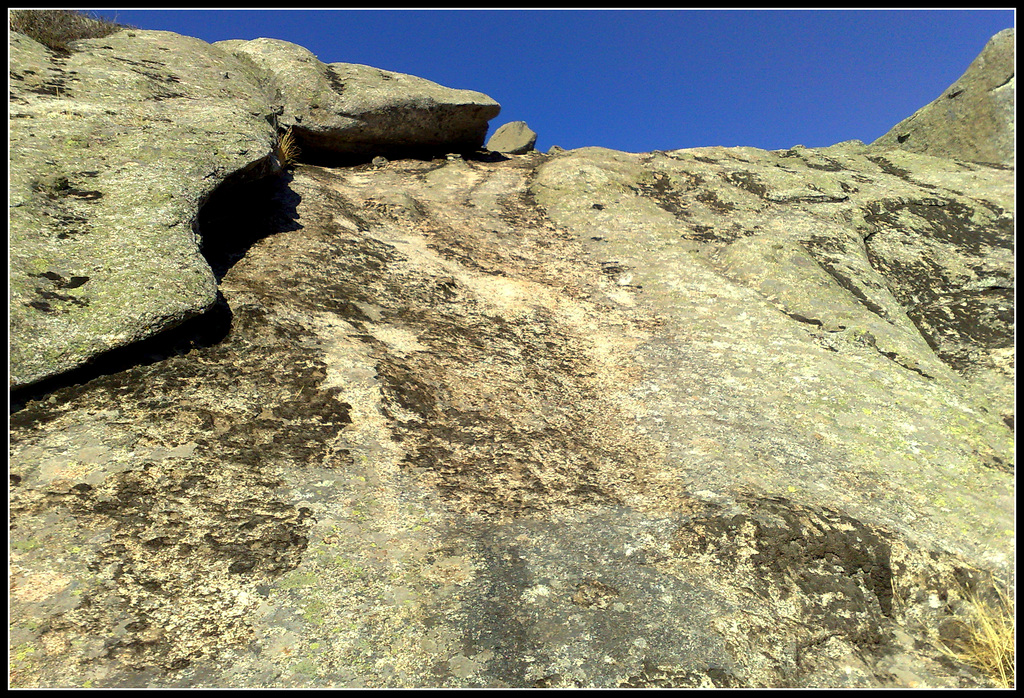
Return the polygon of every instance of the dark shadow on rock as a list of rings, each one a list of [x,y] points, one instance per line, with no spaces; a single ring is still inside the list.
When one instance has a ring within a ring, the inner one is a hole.
[[[227,272],[256,241],[274,233],[299,229],[296,210],[300,197],[288,187],[292,175],[286,172],[280,176],[266,176],[254,180],[251,173],[241,173],[236,177],[229,177],[211,196],[199,211],[196,225],[202,239],[201,250],[219,283]],[[219,290],[217,300],[206,312],[147,339],[114,349],[97,356],[81,367],[9,392],[9,411],[12,415],[34,400],[41,400],[51,393],[70,386],[82,385],[100,376],[114,374],[136,366],[144,366],[200,348],[215,345],[226,337],[231,327],[233,313]]]
[[[468,160],[493,163],[494,162],[504,162],[512,159],[506,155],[496,151],[482,150],[463,156]]]
[[[328,149],[318,148],[303,142],[301,148],[301,163],[322,167],[352,167],[369,164],[376,156],[382,156],[392,160],[401,157],[391,150],[381,149],[377,151],[362,153],[341,153]],[[422,159],[432,159],[428,156]],[[413,157],[411,154],[405,157]]]
[[[30,401],[43,399],[48,395],[63,388],[84,384],[100,376],[117,373],[136,366],[152,364],[174,356],[186,354],[193,349],[212,346],[221,342],[229,333],[232,322],[232,312],[223,296],[218,291],[218,298],[214,305],[203,314],[145,340],[114,349],[97,356],[87,364],[76,369],[10,392],[9,399],[9,410],[12,415],[26,406]]]
[[[199,212],[196,225],[202,241],[201,250],[219,283],[231,267],[241,259],[255,242],[274,233],[297,230],[302,227],[297,221],[296,207],[302,198],[288,187],[293,176],[286,171],[282,176],[262,178],[258,180],[226,181],[213,193]]]
[[[326,148],[319,148],[301,140],[301,162],[322,167],[352,167],[370,164],[376,157],[382,157],[388,160],[400,160],[407,159],[429,161],[439,159],[443,160],[450,154],[456,154],[466,160],[486,162],[502,162],[511,159],[501,153],[480,149],[468,150],[459,146],[436,146],[420,147],[408,145],[368,145],[364,152],[340,152]]]

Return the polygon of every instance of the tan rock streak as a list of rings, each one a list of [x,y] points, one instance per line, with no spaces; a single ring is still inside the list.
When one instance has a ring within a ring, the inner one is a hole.
[[[993,685],[967,661],[948,659],[939,644],[962,643],[970,597],[991,595],[1014,568],[1013,171],[852,141],[817,149],[706,148],[634,154],[595,148],[511,156],[446,153],[430,160],[402,156],[331,166],[301,162],[274,177],[219,186],[196,219],[217,291],[220,336],[26,397],[10,417],[11,684],[20,687],[964,687]],[[42,176],[22,208],[93,205],[70,175]],[[288,79],[324,68],[297,48],[258,41],[243,45],[289,56]],[[71,298],[83,287],[79,266],[47,266],[40,277]],[[219,66],[241,43],[199,54]],[[144,32],[138,39],[157,51],[174,37]],[[237,63],[273,83],[255,58]]]

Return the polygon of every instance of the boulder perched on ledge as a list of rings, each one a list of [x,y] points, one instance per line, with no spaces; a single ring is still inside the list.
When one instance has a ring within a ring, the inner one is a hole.
[[[336,155],[390,155],[414,152],[435,153],[472,151],[482,147],[488,128],[488,121],[499,113],[500,105],[486,95],[474,91],[448,88],[422,78],[357,64],[341,63],[324,64],[305,48],[285,41],[261,38],[249,41],[237,40],[220,41],[214,44],[250,61],[269,75],[271,83],[280,91],[284,107],[280,124],[292,127],[306,150]]]
[[[496,130],[487,143],[487,148],[492,151],[509,154],[525,154],[533,150],[537,139],[537,133],[530,129],[525,121],[515,121],[503,125]]]

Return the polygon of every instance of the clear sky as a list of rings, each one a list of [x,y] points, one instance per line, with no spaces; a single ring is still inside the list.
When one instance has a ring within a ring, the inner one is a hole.
[[[1016,24],[1013,10],[940,10],[766,11],[738,10],[195,10],[95,10],[98,15],[140,28],[172,31],[209,41],[271,37],[296,43],[312,51],[321,61],[358,63],[426,78],[446,86],[481,91],[501,103],[503,112],[491,122],[491,131],[508,121],[523,120],[539,134],[537,148],[599,146],[634,152],[714,145],[782,149],[799,143],[811,148],[856,138],[869,143],[936,97],[962,74],[993,34]]]

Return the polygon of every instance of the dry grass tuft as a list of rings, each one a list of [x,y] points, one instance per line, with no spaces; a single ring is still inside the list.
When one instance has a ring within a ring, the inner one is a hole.
[[[995,599],[983,598],[979,593],[963,590],[969,617],[960,621],[965,630],[964,637],[952,647],[944,645],[943,649],[947,655],[981,670],[1002,688],[1013,688],[1015,684],[1015,592],[1011,583],[1005,586],[995,585]]]
[[[287,131],[279,137],[278,142],[275,149],[277,158],[283,168],[291,167],[298,163],[298,158],[301,152],[290,126]]]
[[[131,29],[135,27],[119,24],[73,10],[10,10],[9,15],[9,29],[26,35],[53,50],[63,53],[70,53],[69,43],[82,39],[105,37],[122,29]]]

